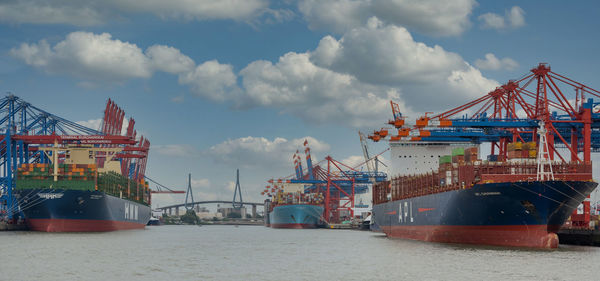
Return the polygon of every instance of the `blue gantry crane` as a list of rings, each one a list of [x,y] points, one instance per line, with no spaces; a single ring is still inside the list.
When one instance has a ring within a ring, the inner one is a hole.
[[[305,172],[301,167],[302,163],[300,158],[296,153],[294,156],[295,174],[285,178],[269,181],[270,185],[262,193],[268,196],[272,196],[279,192],[278,185],[282,183],[304,184],[305,193],[318,193],[323,194],[324,200],[324,212],[323,217],[329,223],[336,223],[340,221],[340,210],[347,210],[352,217],[355,201],[355,195],[368,191],[373,179],[378,182],[387,180],[387,173],[371,171],[370,172],[360,171],[355,167],[351,167],[328,156],[323,160],[313,166],[308,141],[304,141],[307,168]],[[361,163],[359,167],[365,163]]]

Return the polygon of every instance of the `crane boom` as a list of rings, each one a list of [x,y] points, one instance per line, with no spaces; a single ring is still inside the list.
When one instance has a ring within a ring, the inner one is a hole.
[[[372,173],[376,172],[375,168],[373,166],[372,159],[370,159],[369,155],[367,142],[367,138],[362,132],[358,131],[364,158],[365,158],[365,162],[369,173],[374,174]],[[373,176],[369,179],[374,183],[375,182],[375,178]]]

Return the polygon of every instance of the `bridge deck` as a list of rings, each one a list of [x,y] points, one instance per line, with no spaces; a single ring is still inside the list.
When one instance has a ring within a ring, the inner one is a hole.
[[[222,204],[220,203],[227,204],[233,204],[233,201],[217,200],[214,200],[210,201],[201,201],[190,203],[188,204],[190,205],[211,204]],[[183,207],[187,204],[183,203],[182,204],[178,204],[156,208],[158,210],[170,209],[171,208]],[[241,202],[244,205],[256,205],[263,206],[264,204],[265,203],[245,202]],[[237,202],[235,203],[241,203]]]

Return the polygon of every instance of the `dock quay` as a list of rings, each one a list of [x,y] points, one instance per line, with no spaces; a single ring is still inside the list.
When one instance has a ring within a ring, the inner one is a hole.
[[[19,231],[28,230],[27,225],[25,224],[16,224],[12,223],[0,222],[0,231]]]
[[[336,223],[327,224],[326,223],[325,228],[330,229],[344,229],[363,230],[368,230],[368,224],[366,225],[367,227],[365,227],[362,220],[353,220],[352,222],[348,223],[340,223],[336,224]]]
[[[242,225],[247,226],[245,225],[257,226],[261,226],[265,225],[263,220],[256,220],[252,221],[246,220],[235,220],[231,221],[210,221],[204,224],[207,225]]]
[[[353,225],[348,223],[349,224],[329,224],[325,227],[327,228],[332,229],[358,229],[357,227],[353,227]]]
[[[588,246],[593,246],[600,247],[600,230],[594,229],[583,229],[567,228],[563,228],[557,233],[559,238],[559,244],[577,245]]]

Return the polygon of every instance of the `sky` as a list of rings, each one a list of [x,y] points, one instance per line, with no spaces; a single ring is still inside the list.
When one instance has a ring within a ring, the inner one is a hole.
[[[382,127],[391,116],[390,99],[398,103],[403,114],[413,119],[425,112],[437,112],[457,106],[487,93],[510,79],[517,79],[541,62],[549,63],[552,70],[599,90],[597,78],[600,4],[594,1],[576,1],[566,5],[563,1],[383,0],[378,1],[328,0],[225,0],[69,1],[22,0],[0,2],[0,88],[56,115],[93,127],[99,125],[107,99],[112,98],[131,117],[135,118],[137,131],[152,143],[146,173],[151,178],[174,189],[185,190],[190,172],[195,200],[232,199],[236,171],[239,167],[243,200],[262,202],[261,192],[269,179],[288,176],[294,173],[292,155],[307,138],[316,162],[326,156],[351,164],[360,163],[362,152],[357,131],[369,132]],[[184,202],[185,195],[157,195],[152,198],[154,207]],[[369,143],[371,152],[384,151],[386,143]]]

